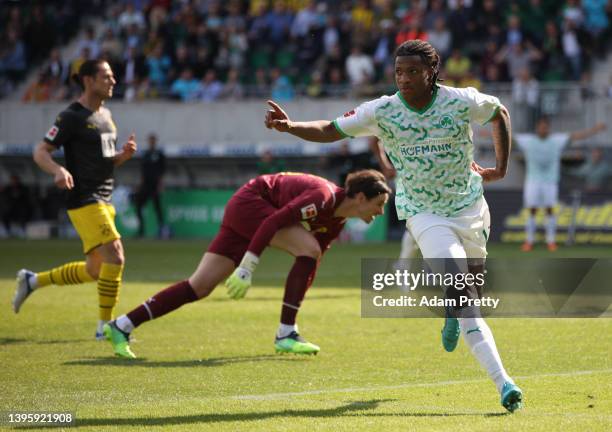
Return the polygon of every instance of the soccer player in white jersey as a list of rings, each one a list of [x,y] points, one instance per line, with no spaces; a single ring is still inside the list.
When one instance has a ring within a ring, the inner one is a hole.
[[[429,43],[418,40],[410,40],[399,46],[395,54],[395,78],[399,91],[391,96],[384,96],[363,104],[332,121],[326,120],[303,122],[292,121],[280,106],[270,100],[271,109],[267,112],[265,122],[267,127],[315,142],[331,142],[350,136],[377,136],[397,173],[395,202],[399,219],[405,220],[425,259],[450,258],[468,264],[470,271],[483,271],[486,254],[486,242],[489,234],[490,222],[489,210],[483,195],[482,181],[500,180],[506,174],[511,142],[509,113],[496,97],[483,94],[472,88],[456,88],[439,85],[437,81],[441,58]],[[448,352],[455,348],[460,331],[473,354],[487,371],[500,393],[502,405],[511,412],[521,407],[522,393],[504,369],[490,329],[481,315],[447,319],[443,333],[443,343]],[[496,156],[496,167],[484,168],[474,162],[471,122],[491,124]]]
[[[529,209],[529,216],[525,227],[526,239],[522,246],[522,250],[526,252],[531,251],[535,240],[536,224],[536,215],[538,208],[545,208],[546,214],[546,241],[548,250],[552,252],[558,249],[555,240],[556,232],[556,219],[553,208],[557,205],[560,174],[560,161],[563,149],[573,141],[587,138],[598,133],[606,128],[605,124],[599,123],[591,128],[571,133],[550,133],[550,120],[546,117],[541,117],[536,124],[536,133],[518,134],[514,137],[515,142],[523,152],[526,162],[526,172],[523,193],[524,207]]]

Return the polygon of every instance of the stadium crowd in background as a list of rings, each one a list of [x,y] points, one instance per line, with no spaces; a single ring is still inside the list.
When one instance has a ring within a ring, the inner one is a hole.
[[[85,59],[101,57],[110,62],[118,77],[117,99],[136,100],[162,97],[205,102],[246,97],[270,97],[285,102],[300,94],[316,97],[345,95],[354,92],[366,96],[379,93],[380,87],[393,86],[392,54],[395,46],[409,39],[426,39],[441,53],[443,60],[442,76],[448,85],[480,87],[485,82],[520,82],[526,79],[549,81],[588,79],[590,60],[604,53],[609,43],[612,2],[604,0],[363,0],[227,0],[172,1],[166,0],[94,1],[85,3],[74,1],[62,1],[8,3],[0,5],[0,28],[4,28],[0,52],[0,94],[10,93],[29,70],[38,71],[38,77],[22,95],[28,102],[71,98],[77,90],[70,87],[67,78]],[[58,51],[80,29],[80,35],[74,52]],[[105,17],[97,26],[89,26],[88,16]]]

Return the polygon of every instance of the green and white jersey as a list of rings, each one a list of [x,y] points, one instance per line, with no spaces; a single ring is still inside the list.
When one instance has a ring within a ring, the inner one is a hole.
[[[525,178],[526,182],[549,183],[558,183],[560,179],[560,162],[563,149],[570,143],[570,134],[566,133],[557,133],[548,135],[544,140],[535,134],[516,134],[515,141],[524,154],[526,162],[526,174]]]
[[[476,202],[483,195],[482,178],[471,169],[474,149],[470,122],[485,124],[496,114],[501,104],[498,98],[480,93],[474,88],[457,88],[445,86],[438,86],[429,105],[420,110],[410,107],[398,91],[394,96],[385,96],[365,103],[333,121],[340,133],[348,137],[363,136],[376,136],[383,143],[385,151],[397,172],[395,203],[399,219],[405,219],[420,213],[431,213],[442,216],[451,217]]]

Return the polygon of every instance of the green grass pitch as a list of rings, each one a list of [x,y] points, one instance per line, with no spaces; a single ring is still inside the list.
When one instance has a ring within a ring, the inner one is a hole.
[[[79,242],[73,241],[1,241],[0,252],[0,411],[70,411],[76,414],[78,430],[154,431],[158,430],[369,431],[427,431],[442,430],[495,431],[556,430],[612,431],[612,319],[489,319],[505,366],[525,392],[525,408],[510,416],[500,405],[496,389],[462,342],[452,355],[442,350],[439,333],[442,322],[438,319],[360,319],[359,257],[395,257],[399,244],[334,246],[325,259],[314,286],[307,295],[299,317],[300,333],[323,349],[317,357],[275,356],[272,342],[279,318],[282,287],[291,259],[276,251],[267,251],[255,276],[255,285],[243,301],[228,300],[222,286],[207,300],[195,303],[137,329],[133,349],[140,359],[132,362],[114,358],[109,343],[93,341],[97,311],[96,285],[45,288],[31,297],[17,316],[10,309],[15,272],[23,266],[40,271],[67,261],[81,259]],[[202,242],[180,242],[126,241],[127,266],[118,311],[126,312],[165,286],[190,275],[206,245]],[[559,251],[557,255],[577,257],[612,256],[611,248],[576,247]],[[518,246],[490,246],[491,257],[514,256]],[[534,256],[547,256],[543,249],[533,252]]]

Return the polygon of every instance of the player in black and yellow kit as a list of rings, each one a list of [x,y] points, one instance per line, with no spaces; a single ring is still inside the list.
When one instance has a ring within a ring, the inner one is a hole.
[[[115,211],[111,203],[114,169],[132,157],[137,149],[135,135],[131,135],[120,152],[116,152],[117,131],[109,110],[102,104],[112,96],[116,81],[108,63],[101,60],[89,60],[83,63],[74,79],[78,81],[83,90],[81,97],[60,114],[44,138],[34,149],[34,159],[41,169],[54,176],[54,182],[60,189],[67,189],[67,206],[69,218],[81,238],[86,260],[68,263],[45,272],[35,273],[25,269],[20,270],[17,275],[17,286],[13,303],[14,312],[18,313],[25,299],[36,289],[50,285],[64,285],[79,284],[97,280],[99,299],[99,320],[95,338],[103,339],[102,326],[111,319],[118,296],[124,264],[124,255],[122,243],[114,222]],[[64,149],[66,167],[60,165],[53,160],[51,153],[61,147]]]

